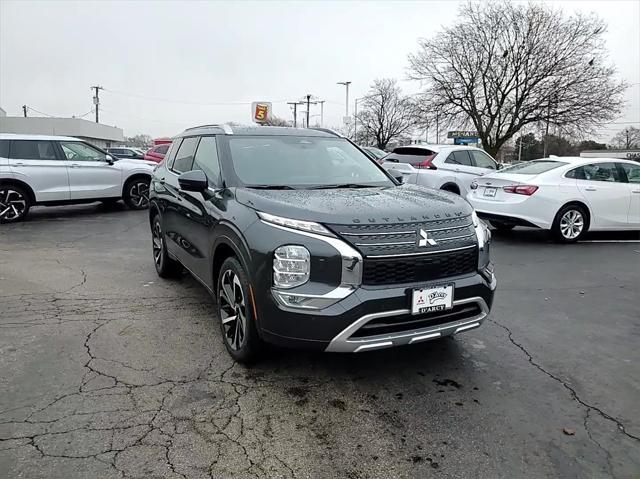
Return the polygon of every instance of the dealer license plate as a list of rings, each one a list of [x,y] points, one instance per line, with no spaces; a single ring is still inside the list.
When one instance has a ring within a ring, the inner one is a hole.
[[[495,197],[496,195],[497,188],[493,187],[485,187],[484,194],[484,196],[489,197]]]
[[[453,300],[454,290],[453,285],[446,285],[420,289],[414,289],[412,296],[412,314],[423,314],[438,311],[442,311],[450,309],[453,307]]]

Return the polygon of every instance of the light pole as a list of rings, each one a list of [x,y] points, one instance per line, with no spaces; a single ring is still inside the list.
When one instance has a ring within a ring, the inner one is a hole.
[[[337,84],[346,86],[346,93],[345,112],[345,116],[348,117],[349,115],[349,107],[348,109],[349,103],[349,86],[351,83],[351,81],[347,81],[343,82],[337,82]]]

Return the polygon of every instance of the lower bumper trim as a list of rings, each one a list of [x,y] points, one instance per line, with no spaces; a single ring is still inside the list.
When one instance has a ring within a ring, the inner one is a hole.
[[[372,336],[364,336],[352,337],[356,331],[369,322],[379,318],[398,316],[410,313],[408,309],[397,310],[368,314],[355,321],[332,339],[325,351],[330,352],[359,352],[396,346],[411,344],[454,334],[476,328],[480,326],[489,313],[489,308],[482,297],[473,297],[452,302],[454,306],[475,303],[480,307],[480,313],[472,317],[461,319],[447,323],[424,327],[419,329]]]

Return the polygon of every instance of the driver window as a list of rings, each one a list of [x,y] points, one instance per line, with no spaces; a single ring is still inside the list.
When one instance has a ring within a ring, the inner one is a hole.
[[[106,154],[87,144],[78,142],[59,142],[62,149],[67,160],[80,161],[106,161]]]

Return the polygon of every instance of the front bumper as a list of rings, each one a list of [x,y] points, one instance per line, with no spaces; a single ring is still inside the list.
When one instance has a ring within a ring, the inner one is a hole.
[[[316,311],[297,311],[282,306],[272,295],[262,295],[258,303],[258,315],[261,333],[264,340],[281,346],[337,352],[357,352],[415,343],[454,334],[480,326],[488,314],[492,305],[496,282],[492,272],[442,280],[437,284],[454,284],[454,308],[468,305],[474,308],[463,308],[469,312],[452,315],[450,322],[445,314],[432,318],[411,317],[409,308],[413,289],[426,286],[424,284],[404,285],[383,288],[361,287],[342,300],[325,309]],[[372,334],[364,333],[368,325],[382,319],[395,331],[379,333],[372,329]],[[414,319],[417,324],[399,328],[396,324],[411,323]]]

